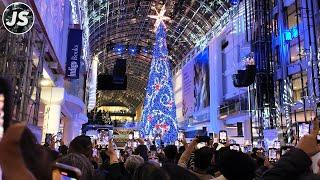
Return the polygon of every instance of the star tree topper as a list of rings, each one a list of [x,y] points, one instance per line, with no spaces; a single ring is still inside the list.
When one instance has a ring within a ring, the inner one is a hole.
[[[155,26],[155,30],[157,29],[161,22],[168,21],[172,20],[171,19],[171,18],[164,15],[166,11],[165,6],[166,5],[163,5],[160,11],[160,13],[158,12],[156,8],[152,8],[156,11],[157,15],[149,15],[147,16],[153,19],[156,19],[156,21],[154,25]]]

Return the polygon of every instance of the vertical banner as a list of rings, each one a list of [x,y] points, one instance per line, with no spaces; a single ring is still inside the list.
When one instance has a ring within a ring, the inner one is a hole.
[[[67,52],[66,69],[66,77],[72,79],[79,79],[80,61],[80,57],[82,45],[82,30],[78,29],[69,29],[68,42]]]

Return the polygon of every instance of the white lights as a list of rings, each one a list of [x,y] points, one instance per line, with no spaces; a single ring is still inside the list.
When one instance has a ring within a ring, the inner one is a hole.
[[[79,1],[77,0],[70,0],[71,8],[72,24],[80,24],[80,19],[78,14],[79,12]]]

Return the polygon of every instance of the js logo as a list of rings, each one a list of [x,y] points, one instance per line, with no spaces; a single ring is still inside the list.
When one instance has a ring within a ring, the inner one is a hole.
[[[3,23],[5,28],[10,32],[14,34],[23,34],[29,31],[32,27],[34,23],[34,14],[32,10],[27,4],[19,2],[16,2],[11,4],[7,7],[6,8],[3,13],[2,20]]]

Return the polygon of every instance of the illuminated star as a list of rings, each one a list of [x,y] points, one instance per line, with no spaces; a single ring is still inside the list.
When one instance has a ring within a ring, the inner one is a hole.
[[[166,5],[163,5],[160,11],[160,14],[157,10],[157,9],[154,8],[156,12],[157,15],[149,15],[147,16],[153,19],[156,19],[156,21],[154,25],[155,27],[155,29],[157,29],[161,22],[166,21],[172,20],[171,19],[171,18],[164,15],[166,11],[165,6]],[[165,25],[164,22],[163,24]]]

